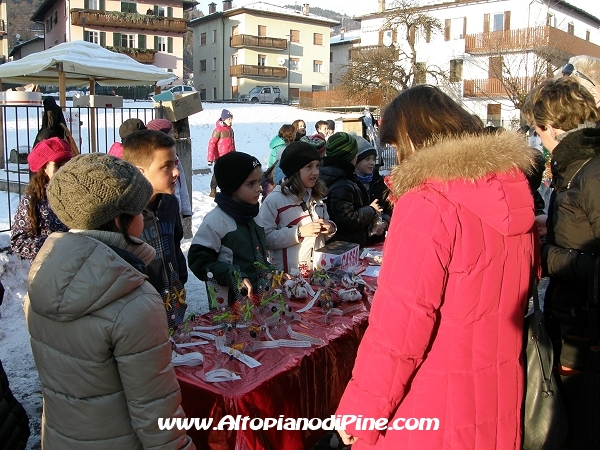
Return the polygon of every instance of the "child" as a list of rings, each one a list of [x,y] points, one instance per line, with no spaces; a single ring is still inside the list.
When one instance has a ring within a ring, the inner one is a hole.
[[[306,124],[304,120],[299,119],[292,122],[292,124],[296,131],[295,139],[293,140],[298,141],[302,138],[302,137],[306,135]]]
[[[287,145],[295,140],[295,133],[296,131],[293,125],[289,124],[285,124],[280,127],[277,135],[270,142],[269,147],[271,148],[271,152],[269,157],[268,164],[269,167],[276,163],[280,158],[283,151]]]
[[[143,121],[139,119],[135,118],[131,118],[124,121],[119,128],[119,135],[122,141],[126,136],[134,132],[140,130],[147,129]],[[108,152],[108,154],[119,158],[123,158],[123,145],[119,142],[113,143]]]
[[[230,152],[235,151],[235,146],[234,133],[232,127],[232,122],[233,116],[229,110],[223,108],[220,118],[217,122],[208,144],[208,162],[209,166],[220,157]],[[217,183],[214,173],[213,174],[210,185],[211,190],[209,196],[215,198]]]
[[[286,177],[286,181],[281,185],[277,186],[261,206],[260,218],[265,229],[267,246],[272,262],[278,270],[289,272],[291,268],[299,268],[299,263],[304,262],[312,269],[313,265],[313,252],[325,245],[325,238],[334,234],[335,227],[328,219],[327,211],[322,199],[326,193],[326,186],[319,178],[320,157],[318,151],[312,146],[302,141],[289,144],[282,154],[280,166]]]
[[[343,241],[356,243],[363,247],[368,243],[368,229],[373,222],[377,213],[382,211],[376,199],[370,202],[368,192],[357,180],[355,173],[355,166],[357,158],[358,146],[356,140],[349,133],[339,132],[334,134],[328,139],[326,153],[321,170],[321,177],[327,186],[328,194],[326,201],[329,216],[338,227],[337,232],[331,241]]]
[[[57,137],[54,137],[41,141],[36,145],[28,156],[29,169],[33,174],[30,180],[26,195],[22,198],[12,223],[10,240],[12,251],[24,259],[33,260],[49,235],[54,232],[59,231],[65,232],[69,229],[58,219],[48,204],[46,190],[49,181],[56,171],[72,157],[72,150],[67,142]]]
[[[73,232],[51,234],[33,263],[29,278],[28,293],[24,305],[33,354],[41,383],[44,403],[42,423],[42,447],[50,449],[135,448],[161,448],[194,449],[194,445],[183,430],[158,430],[158,419],[165,417],[185,417],[180,405],[181,393],[171,361],[171,348],[161,298],[146,280],[145,267],[154,257],[155,249],[137,239],[142,230],[142,211],[153,193],[151,185],[133,165],[112,156],[94,153],[77,156],[52,178],[48,187],[48,200],[57,215]]]
[[[382,242],[385,238],[385,233],[388,228],[391,220],[392,206],[387,200],[389,190],[385,184],[384,179],[379,173],[376,163],[377,151],[370,142],[360,136],[354,135],[358,145],[357,160],[355,167],[355,173],[358,180],[366,190],[369,197],[369,201],[377,200],[382,209],[381,220],[375,222],[369,231],[369,244],[374,244]]]
[[[179,246],[183,237],[183,229],[179,211],[179,203],[174,194],[179,172],[176,165],[175,141],[169,136],[156,130],[141,130],[128,135],[123,142],[123,159],[135,165],[152,185],[153,194],[144,211],[144,227],[141,239],[151,245],[156,251],[156,256],[148,266],[149,280],[162,297],[166,308],[169,327],[174,329],[183,322],[186,308],[186,293],[184,288],[188,275],[185,258]]]
[[[179,157],[177,155],[177,167],[179,170],[179,178],[175,190],[175,195],[179,202],[180,208],[180,212],[183,218],[191,217],[193,213],[183,168],[182,169]],[[154,119],[148,122],[146,129],[160,131],[175,139],[173,125],[168,119]]]
[[[266,263],[266,246],[264,230],[256,218],[259,213],[258,201],[261,191],[260,179],[262,174],[260,162],[253,156],[240,152],[233,152],[220,157],[215,164],[215,174],[220,192],[216,194],[215,201],[218,206],[207,214],[194,237],[188,253],[188,260],[191,271],[201,280],[208,281],[208,271],[223,291],[222,295],[231,303],[242,296],[242,291],[248,290],[248,294],[259,293],[262,287],[259,283],[259,270],[253,263]]]
[[[322,136],[326,140],[328,139],[327,138],[333,134],[333,133],[334,132],[329,129],[328,121],[322,120],[320,120],[316,122],[315,127],[316,132]]]

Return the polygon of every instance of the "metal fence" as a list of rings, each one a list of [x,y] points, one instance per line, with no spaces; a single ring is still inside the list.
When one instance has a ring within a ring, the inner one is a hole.
[[[0,190],[4,191],[4,195],[0,194],[0,232],[9,231],[13,217],[21,197],[26,190],[29,179],[29,170],[26,159],[33,145],[36,135],[42,124],[43,106],[0,106]],[[109,108],[67,107],[63,111],[67,125],[82,154],[94,151],[106,153],[113,143],[121,140],[118,133],[120,125],[129,118],[138,118],[146,123],[154,118],[156,113],[156,109],[131,106],[117,109]]]

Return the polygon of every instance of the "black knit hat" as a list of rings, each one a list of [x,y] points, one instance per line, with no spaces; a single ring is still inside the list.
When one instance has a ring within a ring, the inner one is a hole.
[[[357,142],[358,147],[357,158],[357,163],[362,160],[368,156],[377,156],[377,152],[373,145],[367,140],[360,136],[356,135],[357,136],[353,136]]]
[[[338,132],[330,136],[327,142],[326,149],[326,157],[338,157],[350,162],[352,161],[357,154],[358,146],[355,138],[349,134],[344,132]]]
[[[253,156],[246,153],[233,151],[218,158],[214,167],[214,172],[218,186],[222,194],[229,197],[241,186],[255,168],[261,166],[260,161]]]
[[[318,150],[308,143],[301,141],[294,141],[285,148],[281,156],[279,167],[288,178],[301,169],[307,164],[313,161],[321,159]]]
[[[143,121],[139,119],[135,118],[131,118],[126,120],[125,120],[119,128],[119,135],[121,140],[136,131],[147,129]]]

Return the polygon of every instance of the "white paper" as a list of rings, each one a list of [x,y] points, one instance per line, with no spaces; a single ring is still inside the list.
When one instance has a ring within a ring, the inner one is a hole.
[[[298,313],[302,313],[312,308],[319,297],[323,289],[319,289],[314,295],[310,301],[308,302],[306,306],[296,311]]]
[[[361,277],[362,276],[372,277],[375,278],[379,276],[380,268],[380,266],[376,266],[370,265],[361,273]]]
[[[288,325],[287,331],[291,338],[297,340],[310,342],[313,345],[321,346],[325,344],[324,340],[321,339],[316,337],[310,336],[306,334],[293,331],[293,330],[290,325],[289,327]]]
[[[174,352],[172,352],[172,366],[194,366],[202,364],[204,358],[202,354],[198,352],[194,352],[181,355]]]
[[[194,331],[190,333],[191,338],[192,337],[198,337],[212,341],[214,341],[216,337],[215,335],[208,333],[200,332],[198,331]]]
[[[222,368],[220,369],[216,369],[209,372],[205,373],[205,381],[214,383],[217,382],[222,382],[239,380],[242,378],[238,374],[227,369]]]
[[[177,343],[175,344],[177,348],[186,348],[193,347],[201,345],[205,345],[209,343],[208,341],[190,341],[192,342],[181,343]]]
[[[280,340],[268,341],[254,341],[248,349],[248,351],[255,351],[263,349],[268,349],[286,347],[296,348],[300,348],[311,347],[311,342],[304,340],[296,340],[278,339]]]

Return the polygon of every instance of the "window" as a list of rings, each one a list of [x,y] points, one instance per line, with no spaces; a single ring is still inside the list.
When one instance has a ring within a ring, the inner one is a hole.
[[[202,46],[206,45],[206,34],[205,32],[200,34],[200,46]]]
[[[397,40],[397,30],[380,30],[379,33],[379,45],[390,46],[394,44]]]
[[[426,82],[427,66],[425,62],[418,62],[416,63],[414,79],[415,84],[425,84]]]
[[[555,27],[555,18],[554,14],[548,13],[547,18],[547,23],[546,21],[547,26]]]
[[[58,22],[58,11],[55,11],[54,14],[54,24],[57,24]]]
[[[46,32],[50,32],[52,29],[53,22],[51,17],[46,20]]]
[[[213,30],[212,37],[212,43],[216,43],[217,41],[217,30],[215,30],[217,29]]]
[[[155,36],[155,50],[162,52],[166,52],[167,50],[167,41],[166,37]]]
[[[290,42],[299,43],[300,43],[300,31],[298,30],[290,30]]]
[[[461,59],[455,59],[450,61],[450,68],[449,81],[452,82],[458,82],[462,80],[462,76],[463,60]]]
[[[156,5],[154,11],[156,16],[164,17],[165,15],[165,7],[163,6]]]
[[[233,25],[231,31],[231,35],[234,36],[238,35],[239,31],[238,25]]]
[[[93,43],[100,45],[100,35],[98,31],[87,31],[87,29],[84,33],[84,41],[90,42]]]
[[[136,35],[132,34],[121,34],[121,41],[120,39],[121,44],[120,46],[124,48],[137,48],[136,41]]]
[[[316,45],[322,46],[323,44],[323,34],[319,33],[314,33],[313,44]]]
[[[206,72],[206,60],[204,59],[205,60],[200,60],[200,72]]]
[[[588,30],[586,30],[585,40],[588,41],[590,41],[590,31]]]
[[[206,89],[200,89],[200,99],[202,100],[206,100]]]
[[[503,56],[494,56],[489,58],[488,78],[501,79],[503,71]]]
[[[84,9],[96,10],[100,10],[104,9],[102,4],[101,6],[100,1],[101,0],[85,0],[84,3]]]
[[[121,2],[121,12],[126,13],[137,13],[136,3],[125,2]]]
[[[452,19],[451,24],[451,39],[453,40],[464,39],[465,26],[466,22],[466,17],[461,17]]]
[[[492,31],[502,31],[504,28],[504,14],[502,13],[496,13],[498,14],[493,14],[492,27]]]
[[[258,25],[258,36],[261,37],[266,37],[267,35],[267,27],[262,25]]]
[[[216,100],[217,100],[217,88],[215,87],[213,87],[213,99]]]
[[[217,70],[217,59],[215,56],[212,60],[212,70],[215,71]]]
[[[290,70],[300,71],[300,58],[290,58]]]
[[[258,54],[258,60],[257,62],[258,66],[266,66],[266,55],[260,54]]]
[[[323,62],[319,60],[314,60],[313,63],[313,72],[323,73]]]
[[[172,37],[168,37],[167,40],[167,52],[169,53],[173,53],[173,39]]]
[[[575,33],[574,25],[573,23],[569,23],[567,27],[567,32],[572,35],[576,34]]]

